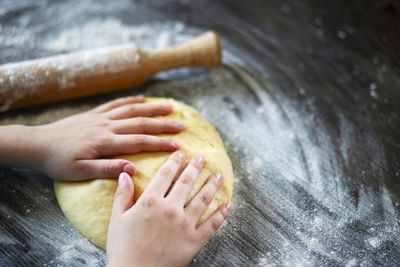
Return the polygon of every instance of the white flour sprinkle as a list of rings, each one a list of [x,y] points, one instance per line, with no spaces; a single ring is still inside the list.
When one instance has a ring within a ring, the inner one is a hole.
[[[77,28],[67,29],[61,32],[57,38],[48,40],[44,45],[47,49],[59,52],[66,52],[87,49],[91,49],[95,47],[100,47],[123,43],[127,43],[137,38],[143,38],[146,34],[146,33],[151,31],[151,25],[144,25],[132,27],[125,25],[119,20],[115,18],[109,18],[105,20],[94,20],[89,22],[81,27]]]
[[[0,25],[0,45],[3,45],[11,47],[14,46],[23,45],[27,43],[31,40],[33,39],[33,35],[28,31],[27,31],[22,28],[14,26],[5,26],[1,24]]]
[[[192,35],[186,35],[182,34],[185,28],[184,24],[180,22],[171,22],[134,25],[135,26],[123,24],[119,19],[113,18],[109,18],[102,20],[93,20],[83,26],[64,30],[55,38],[50,38],[44,43],[45,48],[58,52],[67,52],[119,44],[133,42],[141,48],[154,50],[155,49],[159,50],[180,42],[190,39]]]

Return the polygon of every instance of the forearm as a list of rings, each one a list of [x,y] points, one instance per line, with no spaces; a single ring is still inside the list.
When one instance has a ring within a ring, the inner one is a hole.
[[[38,159],[41,157],[40,152],[40,146],[38,138],[38,127],[31,126],[17,125],[10,125],[6,126],[0,126],[0,166],[7,167],[19,167],[24,168],[39,169],[38,163]]]

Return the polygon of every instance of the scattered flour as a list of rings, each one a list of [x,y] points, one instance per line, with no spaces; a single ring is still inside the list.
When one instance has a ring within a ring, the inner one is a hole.
[[[114,44],[131,42],[134,38],[141,38],[145,36],[147,32],[150,32],[151,26],[149,25],[144,25],[132,27],[125,25],[119,20],[115,18],[109,18],[105,20],[101,20],[97,19],[89,22],[81,27],[77,28],[67,29],[63,31],[55,39],[50,39],[45,43],[44,47],[50,50],[61,52],[67,52],[85,49],[90,49],[97,47],[108,46]]]
[[[353,267],[358,266],[358,262],[357,259],[354,259],[350,260],[350,261],[346,263],[345,267]]]
[[[67,52],[106,46],[117,44],[133,42],[141,48],[156,50],[162,49],[177,43],[187,40],[193,36],[182,34],[186,26],[181,22],[169,22],[162,23],[158,22],[150,24],[134,25],[127,25],[122,23],[119,19],[111,17],[103,20],[97,19],[89,22],[81,27],[73,28],[69,28],[63,31],[55,38],[50,38],[45,42],[44,47],[50,50],[58,52]]]
[[[374,248],[380,247],[379,246],[381,242],[381,240],[377,237],[372,237],[374,238],[370,238],[368,241],[370,245]]]
[[[20,27],[14,26],[5,26],[1,24],[0,25],[0,45],[2,45],[10,47],[14,46],[18,46],[26,44],[31,40],[33,39],[33,34],[32,36],[31,32],[27,31]]]

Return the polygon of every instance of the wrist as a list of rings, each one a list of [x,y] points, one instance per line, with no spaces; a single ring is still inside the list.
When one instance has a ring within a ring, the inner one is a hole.
[[[39,160],[41,157],[40,153],[41,153],[39,138],[39,126],[11,125],[6,126],[0,126],[0,166],[27,168],[40,170],[40,165]]]

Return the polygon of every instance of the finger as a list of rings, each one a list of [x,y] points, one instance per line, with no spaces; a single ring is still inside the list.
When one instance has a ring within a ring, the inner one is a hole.
[[[144,102],[145,99],[143,95],[139,95],[137,96],[133,96],[121,98],[116,99],[103,104],[89,111],[91,113],[102,113],[116,108],[121,106],[129,104],[140,103]]]
[[[100,148],[104,156],[111,156],[121,154],[133,154],[138,153],[144,151],[174,151],[180,148],[180,143],[177,141],[165,138],[148,135],[136,134],[134,135],[115,135],[110,142],[106,143]]]
[[[199,238],[205,243],[213,236],[220,227],[229,214],[231,209],[231,205],[229,203],[225,203],[220,206],[209,218],[197,227],[197,231],[199,235]]]
[[[204,159],[199,155],[195,155],[191,160],[180,176],[175,183],[168,195],[168,198],[172,199],[174,203],[176,203],[181,206],[185,206],[184,205],[191,192],[197,178],[204,165]]]
[[[153,193],[164,196],[170,187],[173,180],[181,168],[184,162],[185,158],[184,152],[179,151],[175,151],[177,152],[172,153],[168,159],[160,168],[156,174],[152,179],[147,187],[144,192],[144,194]]]
[[[124,119],[134,117],[148,117],[166,115],[170,114],[172,110],[172,105],[158,105],[141,103],[139,104],[130,104],[121,106],[106,112],[107,118],[112,119]]]
[[[184,128],[184,124],[179,122],[167,121],[162,120],[158,119],[148,118],[138,117],[140,118],[135,118],[120,120],[113,121],[112,125],[112,129],[114,133],[119,134],[150,134],[171,133],[177,133],[181,132]]]
[[[118,186],[115,193],[113,205],[112,210],[111,220],[113,221],[118,218],[133,205],[134,187],[133,183],[130,177],[127,173],[123,172],[119,175],[118,182]]]
[[[203,214],[213,199],[218,189],[222,183],[222,175],[219,173],[215,173],[210,176],[206,184],[202,188],[192,199],[185,208],[185,210],[189,215],[189,217],[193,219],[196,223]]]
[[[112,178],[117,177],[121,172],[125,172],[130,175],[134,175],[136,168],[133,163],[129,161],[120,159],[95,159],[91,160],[78,160],[77,165],[82,176],[88,179],[93,178]]]

